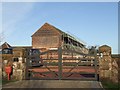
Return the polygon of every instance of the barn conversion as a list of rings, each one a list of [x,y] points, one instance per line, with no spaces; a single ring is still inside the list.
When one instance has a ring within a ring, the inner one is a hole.
[[[37,48],[41,50],[42,51],[48,50],[55,49],[62,46],[63,49],[73,49],[80,52],[88,54],[86,53],[88,53],[88,49],[86,48],[84,43],[72,36],[67,33],[66,33],[55,27],[47,23],[46,23],[32,35],[32,46],[33,48]]]

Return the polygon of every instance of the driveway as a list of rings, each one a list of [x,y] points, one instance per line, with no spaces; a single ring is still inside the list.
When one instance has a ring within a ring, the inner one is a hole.
[[[70,80],[22,80],[24,81],[19,81],[6,84],[7,85],[2,86],[2,88],[102,88],[101,83],[97,81],[84,81]]]

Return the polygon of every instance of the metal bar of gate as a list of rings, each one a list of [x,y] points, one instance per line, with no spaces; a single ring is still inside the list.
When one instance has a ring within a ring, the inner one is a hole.
[[[58,75],[60,81],[62,78],[62,47],[59,47],[58,50]]]

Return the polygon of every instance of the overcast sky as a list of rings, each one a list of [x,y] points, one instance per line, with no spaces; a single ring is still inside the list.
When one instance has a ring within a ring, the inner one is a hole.
[[[76,2],[78,3],[72,2],[66,2],[60,3],[56,2],[36,2],[38,3],[32,2],[21,2],[16,3],[10,2],[6,2],[8,3],[2,3],[2,30],[4,38],[4,41],[8,42],[11,45],[18,45],[22,46],[27,45],[31,45],[31,35],[37,30],[46,22],[62,30],[63,31],[70,33],[76,37],[83,41],[88,45],[86,46],[96,45],[100,46],[105,44],[111,46],[112,48],[112,53],[118,53],[118,3],[116,2]]]

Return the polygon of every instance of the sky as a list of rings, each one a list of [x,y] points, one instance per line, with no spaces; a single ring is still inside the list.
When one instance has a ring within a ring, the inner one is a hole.
[[[118,3],[116,2],[3,2],[2,5],[2,24],[2,28],[0,34],[2,34],[2,38],[3,42],[7,42],[12,46],[31,46],[32,42],[31,43],[32,39],[31,36],[46,22],[58,28],[63,31],[73,35],[86,43],[87,47],[96,45],[99,46],[104,45],[108,45],[112,47],[112,53],[114,54],[118,53]]]

